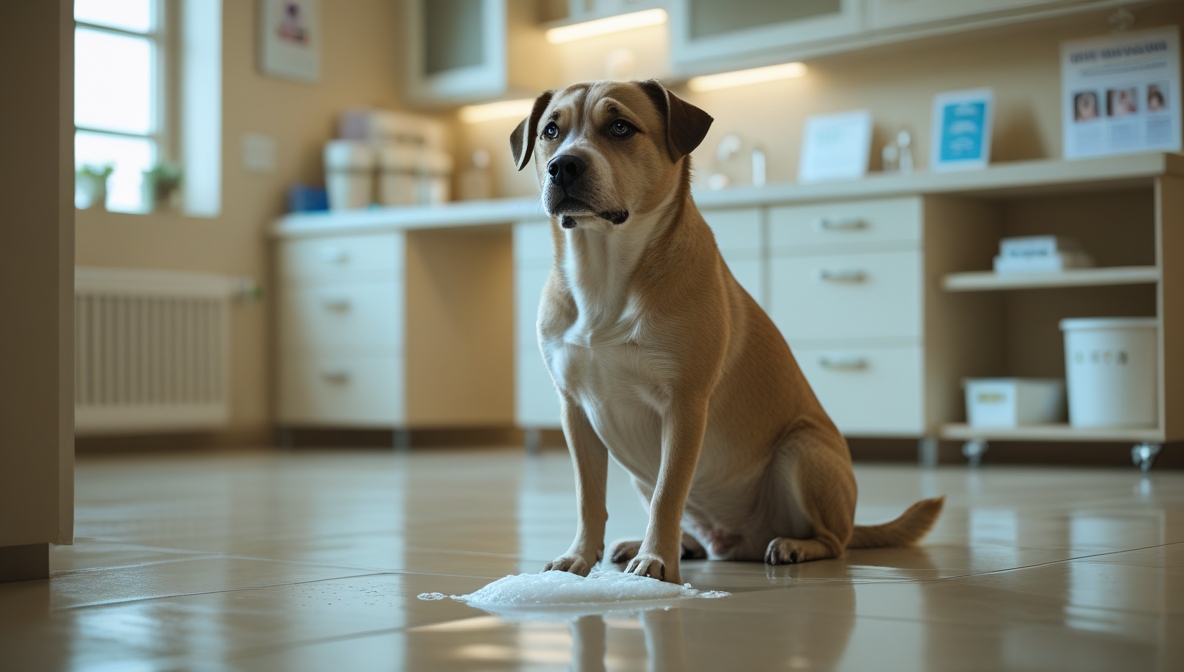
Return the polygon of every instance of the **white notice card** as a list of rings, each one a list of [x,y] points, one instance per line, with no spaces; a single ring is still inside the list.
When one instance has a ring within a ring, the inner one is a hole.
[[[1178,28],[1172,27],[1123,32],[1103,37],[1061,42],[1063,155],[1068,159],[1148,151],[1177,151],[1181,150],[1180,60]]]
[[[872,131],[872,115],[866,110],[811,116],[806,119],[799,164],[798,179],[799,183],[810,183],[830,180],[855,179],[865,176],[868,170]]]

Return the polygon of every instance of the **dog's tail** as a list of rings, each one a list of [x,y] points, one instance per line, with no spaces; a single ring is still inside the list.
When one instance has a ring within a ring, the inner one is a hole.
[[[943,507],[945,497],[941,497],[922,500],[909,507],[906,511],[893,521],[884,524],[868,526],[855,525],[853,534],[846,548],[869,548],[911,546],[925,536],[935,523]]]

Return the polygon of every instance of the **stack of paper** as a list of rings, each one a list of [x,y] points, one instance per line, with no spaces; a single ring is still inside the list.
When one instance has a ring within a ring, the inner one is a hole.
[[[1000,254],[994,258],[994,271],[1000,274],[1058,272],[1068,269],[1093,267],[1094,263],[1090,256],[1081,250],[1079,243],[1073,239],[1050,235],[1007,238],[1000,242]]]

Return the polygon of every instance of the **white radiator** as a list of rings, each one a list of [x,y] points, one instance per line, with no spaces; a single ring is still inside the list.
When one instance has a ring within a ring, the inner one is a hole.
[[[75,272],[75,424],[78,435],[211,429],[226,425],[229,418],[229,302],[236,290],[236,279],[225,276],[178,272],[76,267]]]

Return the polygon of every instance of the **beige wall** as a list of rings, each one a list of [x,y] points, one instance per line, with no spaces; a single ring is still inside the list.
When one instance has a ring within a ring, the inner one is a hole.
[[[323,30],[322,75],[317,84],[303,84],[265,77],[256,69],[257,3],[253,0],[223,0],[223,167],[221,216],[211,219],[190,218],[175,214],[132,215],[91,211],[78,211],[76,263],[80,265],[192,270],[254,276],[269,293],[262,304],[236,306],[233,317],[232,424],[226,439],[237,442],[263,439],[271,421],[272,340],[268,331],[274,296],[267,229],[273,219],[283,212],[284,188],[293,181],[322,182],[321,146],[333,134],[336,114],[347,107],[365,105],[393,107],[398,105],[397,56],[400,46],[396,0],[321,0]],[[241,135],[248,132],[266,134],[276,138],[279,169],[273,174],[252,174],[242,170]]]
[[[865,108],[873,112],[875,124],[872,170],[880,168],[879,150],[892,134],[905,127],[913,132],[917,166],[927,165],[930,107],[936,92],[983,87],[994,88],[997,108],[992,149],[993,162],[1060,157],[1061,149],[1059,44],[1061,40],[1106,34],[1108,10],[1053,20],[928,39],[807,61],[807,77],[698,94],[676,87],[677,93],[716,117],[711,131],[694,157],[698,182],[714,171],[714,152],[724,134],[737,133],[744,142],[743,154],[721,167],[736,185],[751,181],[750,151],[756,143],[767,149],[769,181],[793,181],[796,177],[802,124],[807,115]],[[615,48],[627,47],[636,53],[635,78],[662,77],[669,72],[666,27],[655,27],[558,46],[558,54],[563,70],[563,84],[606,76],[606,56]],[[499,120],[464,127],[458,146],[464,152],[481,147],[494,153],[495,181],[502,195],[532,195],[538,192],[530,169],[514,174],[507,138],[518,120]],[[1184,3],[1165,3],[1135,9],[1136,29],[1184,23]]]

